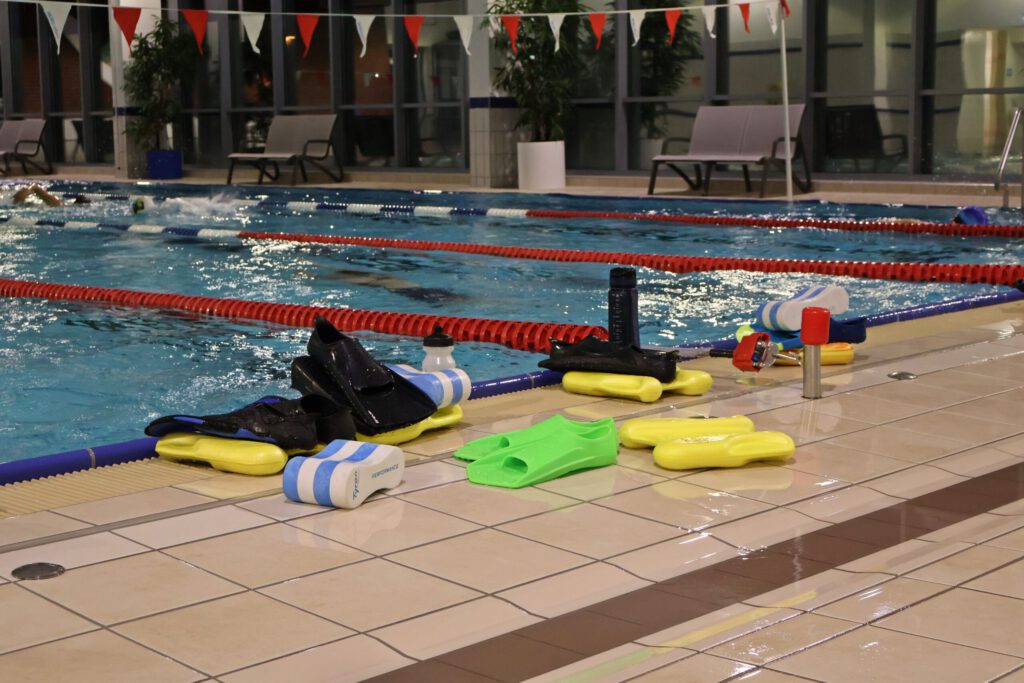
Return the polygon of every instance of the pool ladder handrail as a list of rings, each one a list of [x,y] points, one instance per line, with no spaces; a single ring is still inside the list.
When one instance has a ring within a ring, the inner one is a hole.
[[[995,190],[1003,190],[1003,209],[1009,209],[1009,186],[1003,181],[1005,170],[1013,144],[1014,138],[1020,125],[1022,114],[1024,114],[1024,107],[1016,107],[1004,146],[995,182]],[[1021,199],[1022,204],[1021,207],[1024,211],[1024,154],[1022,154]]]

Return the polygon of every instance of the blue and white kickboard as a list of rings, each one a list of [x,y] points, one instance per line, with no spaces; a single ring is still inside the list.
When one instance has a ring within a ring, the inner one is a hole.
[[[849,296],[843,287],[831,285],[807,287],[788,299],[781,301],[772,301],[761,305],[756,312],[757,323],[770,330],[799,331],[802,325],[802,312],[805,307],[819,307],[826,308],[834,315],[845,313],[849,307]]]
[[[286,497],[294,501],[349,509],[358,507],[365,499],[378,490],[395,487],[401,483],[405,461],[403,451],[398,447],[338,439],[331,442],[320,453],[310,457],[294,457],[287,463],[283,475],[283,490]]]
[[[392,370],[412,383],[431,398],[439,409],[454,405],[469,398],[471,390],[471,381],[466,372],[458,368],[432,372],[425,372],[408,365],[388,365]]]

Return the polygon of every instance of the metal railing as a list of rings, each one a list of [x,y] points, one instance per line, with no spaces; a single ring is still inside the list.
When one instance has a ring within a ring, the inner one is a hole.
[[[1009,187],[1004,181],[1004,176],[1005,170],[1011,151],[1014,139],[1020,124],[1024,107],[1018,107],[1015,110],[1004,146],[995,182],[995,190],[1003,190],[1003,209],[1009,209]],[[1021,207],[1024,211],[1024,156],[1022,156],[1021,197]]]

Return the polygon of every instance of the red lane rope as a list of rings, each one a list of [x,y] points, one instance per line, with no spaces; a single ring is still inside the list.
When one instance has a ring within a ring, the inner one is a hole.
[[[652,213],[635,213],[530,209],[525,214],[532,218],[569,219],[581,218],[650,221],[699,225],[712,225],[775,228],[809,228],[863,232],[892,232],[918,234],[924,233],[951,236],[973,236],[1024,237],[1024,225],[968,225],[955,223],[905,222],[889,219],[861,221],[847,219],[738,217],[722,215],[675,215]]]
[[[0,278],[0,296],[10,297],[99,302],[131,307],[175,310],[228,318],[264,321],[294,327],[313,327],[315,316],[323,316],[342,331],[368,330],[405,336],[422,337],[430,333],[435,325],[442,325],[446,333],[459,341],[490,342],[519,350],[548,353],[551,338],[576,342],[591,334],[607,339],[607,330],[597,326],[559,324],[378,311],[333,308],[129,290],[37,282]]]
[[[366,237],[243,231],[237,237],[247,239],[324,244],[335,244],[428,251],[458,252],[512,258],[565,262],[601,263],[638,266],[674,273],[681,273],[723,270],[740,270],[765,273],[794,272],[876,279],[1002,285],[1013,286],[1024,278],[1024,265],[830,261],[679,256],[489,245]]]

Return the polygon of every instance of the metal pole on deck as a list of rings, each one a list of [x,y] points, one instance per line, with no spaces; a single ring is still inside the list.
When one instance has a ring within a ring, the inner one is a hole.
[[[786,185],[787,201],[792,203],[794,199],[792,169],[793,148],[791,144],[791,131],[790,106],[788,80],[788,63],[786,49],[786,22],[785,11],[779,8],[780,30],[780,46],[782,73],[782,82],[784,113],[784,132],[785,138],[784,147],[787,153],[785,159]]]

